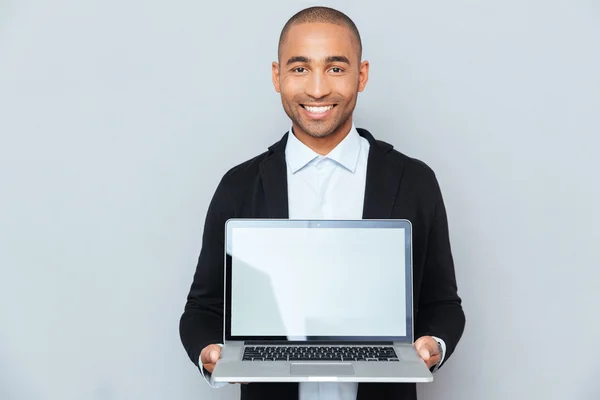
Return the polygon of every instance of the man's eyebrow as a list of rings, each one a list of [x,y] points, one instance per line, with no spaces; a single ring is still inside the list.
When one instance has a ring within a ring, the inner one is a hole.
[[[310,59],[306,57],[302,56],[295,56],[293,57],[292,57],[288,60],[286,65],[289,65],[295,63],[309,63],[310,61]]]
[[[347,57],[343,56],[330,56],[325,59],[326,64],[327,63],[332,63],[339,62],[343,63],[350,64],[350,62]]]
[[[329,56],[325,58],[324,62],[327,63],[333,63],[338,62],[345,63],[349,65],[351,63],[350,62],[347,57],[343,56]],[[310,63],[311,59],[307,57],[303,56],[296,56],[292,57],[288,60],[286,65],[289,65],[295,63]]]

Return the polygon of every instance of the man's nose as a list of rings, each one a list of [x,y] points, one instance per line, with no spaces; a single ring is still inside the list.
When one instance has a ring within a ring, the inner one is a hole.
[[[331,89],[329,80],[325,73],[321,72],[312,72],[308,77],[305,87],[305,93],[313,98],[318,99],[326,96],[331,93]]]

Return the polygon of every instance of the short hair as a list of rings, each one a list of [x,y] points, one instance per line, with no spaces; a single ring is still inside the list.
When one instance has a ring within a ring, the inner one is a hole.
[[[332,8],[319,6],[315,6],[299,11],[289,19],[282,29],[279,40],[278,51],[278,57],[281,57],[281,49],[284,42],[289,31],[293,26],[305,23],[329,23],[345,27],[349,29],[357,42],[359,59],[362,57],[362,43],[359,31],[354,22],[346,14]]]

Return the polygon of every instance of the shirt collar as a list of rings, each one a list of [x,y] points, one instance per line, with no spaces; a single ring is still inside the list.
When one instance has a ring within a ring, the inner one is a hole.
[[[336,162],[354,174],[356,169],[360,153],[360,137],[353,123],[351,129],[345,138],[328,154],[324,157],[330,159]],[[320,155],[301,142],[293,133],[290,127],[286,148],[285,150],[287,163],[292,173],[295,173],[307,165],[316,158],[320,157]]]

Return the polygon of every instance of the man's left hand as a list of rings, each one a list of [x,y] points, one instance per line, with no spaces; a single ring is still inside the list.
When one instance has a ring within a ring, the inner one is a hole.
[[[438,342],[434,338],[430,336],[423,336],[418,339],[414,344],[415,347],[420,356],[425,362],[428,368],[430,368],[434,366],[440,361],[441,357],[438,346]]]

